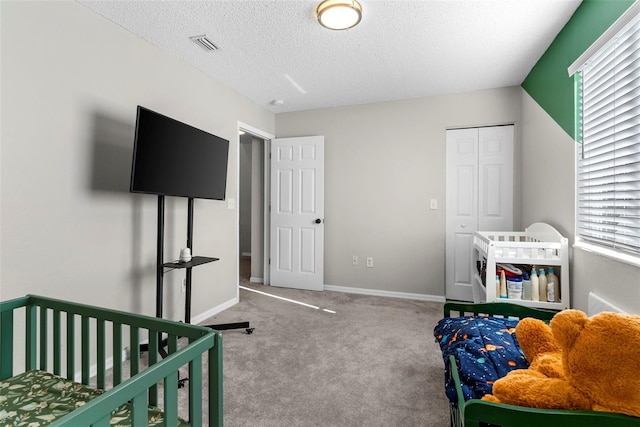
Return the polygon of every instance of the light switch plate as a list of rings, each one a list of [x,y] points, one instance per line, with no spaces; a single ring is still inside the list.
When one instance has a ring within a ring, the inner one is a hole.
[[[228,209],[233,210],[231,209],[235,209],[235,200],[234,198],[230,198],[227,200],[228,204]]]
[[[431,210],[437,210],[438,208],[438,200],[436,199],[430,199],[430,204],[429,206]]]

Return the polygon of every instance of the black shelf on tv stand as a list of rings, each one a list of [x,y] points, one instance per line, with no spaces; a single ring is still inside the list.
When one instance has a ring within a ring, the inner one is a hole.
[[[186,262],[178,261],[169,262],[163,264],[163,267],[168,268],[177,269],[186,268],[190,268],[207,263],[213,262],[219,260],[219,258],[206,257],[200,256],[194,256],[190,261]]]

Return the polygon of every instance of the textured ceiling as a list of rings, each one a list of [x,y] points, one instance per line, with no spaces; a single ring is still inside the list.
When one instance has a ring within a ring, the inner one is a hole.
[[[329,31],[315,21],[315,9],[320,1],[297,0],[119,1],[79,1],[83,4],[142,38],[197,68],[229,87],[276,113],[413,98],[519,85],[579,5],[579,0],[435,0],[392,1],[362,0],[363,18],[358,27],[345,31]],[[205,34],[221,49],[208,53],[188,38]],[[282,107],[271,104],[274,99],[284,100]]]

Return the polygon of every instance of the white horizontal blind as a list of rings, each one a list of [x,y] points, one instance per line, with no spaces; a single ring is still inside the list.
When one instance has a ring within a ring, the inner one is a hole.
[[[636,16],[607,44],[586,63],[581,72],[582,96],[578,98],[582,106],[582,118],[581,129],[582,143],[578,148],[579,152],[577,174],[577,230],[579,237],[590,242],[620,251],[640,256],[640,16]]]

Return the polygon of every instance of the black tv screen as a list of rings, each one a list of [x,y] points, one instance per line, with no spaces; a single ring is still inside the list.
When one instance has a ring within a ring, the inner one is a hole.
[[[229,141],[140,106],[138,105],[130,189],[131,193],[139,193],[219,200],[225,200]]]

